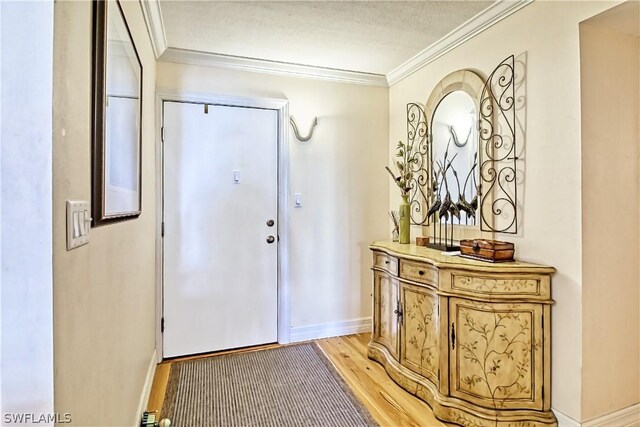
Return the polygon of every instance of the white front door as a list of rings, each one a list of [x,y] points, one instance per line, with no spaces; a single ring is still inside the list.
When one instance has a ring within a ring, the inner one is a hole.
[[[277,267],[278,257],[277,230],[277,184],[278,114],[276,110],[173,102],[164,102],[164,199],[163,203],[164,221],[164,358],[277,342]]]

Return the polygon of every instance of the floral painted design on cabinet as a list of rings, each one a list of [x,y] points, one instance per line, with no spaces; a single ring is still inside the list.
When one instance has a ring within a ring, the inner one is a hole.
[[[542,364],[542,328],[541,324],[542,314],[539,305],[527,304],[494,303],[490,304],[468,300],[452,298],[450,312],[452,323],[452,332],[455,336],[454,356],[451,360],[452,394],[464,397],[480,405],[495,409],[506,409],[528,407],[535,409],[542,409],[541,369],[535,369],[534,364]]]
[[[526,293],[536,295],[539,293],[539,280],[533,279],[498,279],[472,276],[454,275],[453,280],[453,287],[457,289],[486,293],[492,295],[516,293]]]
[[[422,287],[418,287],[407,284],[402,284],[403,317],[402,332],[402,364],[415,372],[429,377],[432,381],[437,382],[439,377],[439,346],[438,297],[436,293]]]
[[[398,326],[397,317],[394,312],[397,308],[398,296],[398,285],[397,281],[390,278],[390,276],[384,273],[376,273],[375,277],[376,287],[376,292],[380,301],[376,315],[377,335],[375,339],[387,348],[393,355],[397,354],[397,348]]]

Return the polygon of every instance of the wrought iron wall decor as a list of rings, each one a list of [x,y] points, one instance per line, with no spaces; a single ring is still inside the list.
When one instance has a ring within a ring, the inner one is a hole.
[[[433,225],[433,241],[430,246],[445,250],[455,250],[454,239],[454,225],[479,225],[482,231],[517,233],[517,171],[516,120],[514,55],[501,62],[485,81],[469,70],[461,70],[446,77],[438,84],[424,107],[417,103],[407,103],[407,143],[417,148],[414,155],[416,160],[411,164],[413,175],[410,186],[411,223],[415,225]],[[433,118],[436,110],[444,98],[451,93],[460,90],[469,94],[476,104],[477,115],[468,131],[459,134],[451,125],[447,128],[448,140],[443,154],[434,153],[434,127]],[[451,154],[461,147],[471,151],[469,170],[459,171],[454,164],[457,154]],[[453,83],[443,86],[444,81]]]
[[[504,60],[495,68],[486,81],[483,89],[480,106],[480,177],[482,190],[480,230],[516,234],[518,227],[517,214],[517,147],[516,134],[515,59],[513,54]]]
[[[306,142],[310,140],[312,138],[314,130],[318,123],[318,121],[317,117],[314,117],[314,118],[307,136],[304,136],[300,135],[298,128],[293,117],[294,116],[290,116],[290,123],[297,139],[301,142]]]
[[[414,146],[414,154],[415,162],[411,162],[411,169],[413,173],[413,177],[410,183],[410,190],[411,222],[415,225],[423,225],[427,223],[428,219],[426,215],[431,194],[431,189],[429,185],[429,179],[431,168],[430,156],[428,138],[428,127],[426,121],[424,110],[418,103],[409,103],[407,106],[407,146]]]

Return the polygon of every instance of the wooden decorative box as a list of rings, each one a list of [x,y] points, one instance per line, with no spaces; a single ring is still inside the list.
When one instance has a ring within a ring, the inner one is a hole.
[[[473,240],[460,240],[460,249],[462,257],[474,259],[491,262],[505,262],[514,261],[514,243],[491,240],[475,239]]]
[[[420,237],[416,237],[416,246],[427,246],[429,242],[429,237],[425,237],[421,236]]]

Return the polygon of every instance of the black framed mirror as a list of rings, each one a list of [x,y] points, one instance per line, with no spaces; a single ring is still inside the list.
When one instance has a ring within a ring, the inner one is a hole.
[[[141,145],[142,87],[143,67],[120,4],[117,0],[93,1],[94,13],[93,90],[93,139],[92,162],[92,226],[97,226],[137,218],[142,212],[142,168]]]

